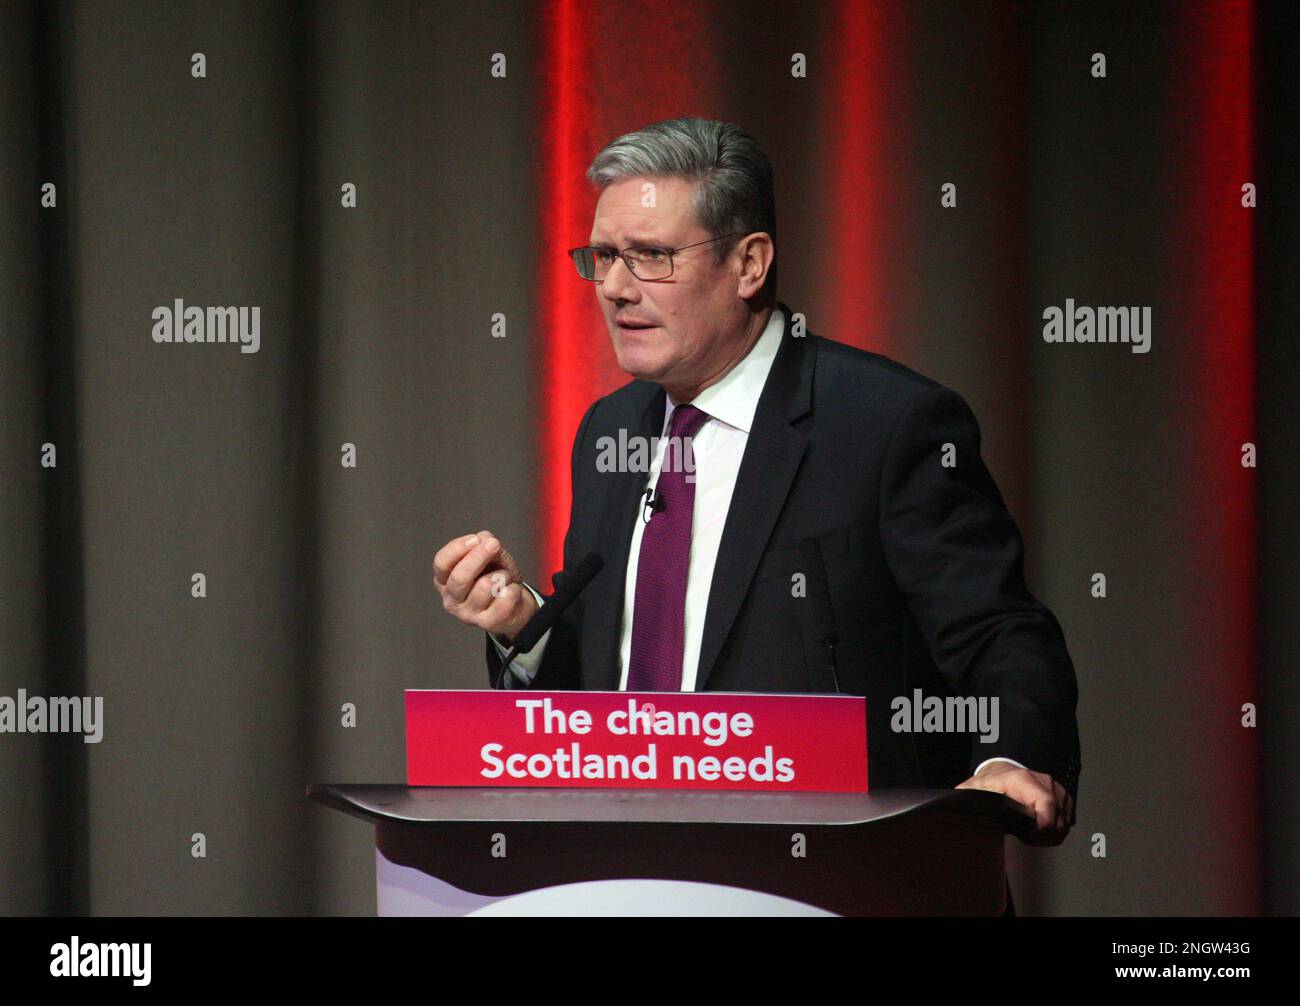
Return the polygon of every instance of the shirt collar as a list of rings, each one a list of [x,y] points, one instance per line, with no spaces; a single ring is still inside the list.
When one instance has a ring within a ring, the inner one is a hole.
[[[713,417],[746,433],[750,430],[761,394],[779,347],[784,330],[784,316],[779,308],[774,308],[765,329],[747,355],[743,358],[719,381],[700,392],[690,403]],[[671,395],[667,395],[663,428],[667,429],[676,405]]]

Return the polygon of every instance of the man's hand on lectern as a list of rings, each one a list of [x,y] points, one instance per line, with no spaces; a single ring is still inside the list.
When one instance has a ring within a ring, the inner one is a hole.
[[[442,598],[444,609],[461,621],[510,640],[520,631],[538,608],[533,593],[524,586],[518,565],[493,534],[486,530],[474,535],[458,537],[439,550],[433,561],[435,586]]]
[[[1026,844],[1038,846],[1053,846],[1062,844],[1074,821],[1073,800],[1063,786],[1048,774],[1023,769],[1005,762],[994,762],[984,766],[978,774],[960,784],[956,788],[972,788],[1001,793],[1026,806],[1034,812],[1036,819],[1035,831],[1022,839]]]

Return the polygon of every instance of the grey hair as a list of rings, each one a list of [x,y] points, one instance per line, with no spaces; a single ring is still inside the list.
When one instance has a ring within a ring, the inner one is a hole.
[[[614,139],[596,155],[585,176],[601,190],[618,180],[633,177],[675,177],[698,182],[692,204],[699,225],[714,236],[766,232],[776,243],[776,228],[773,171],[769,160],[754,138],[734,124],[694,117],[683,117],[656,122]],[[736,239],[715,242],[713,252],[715,264],[725,260]],[[775,295],[775,259],[770,269],[763,292]]]

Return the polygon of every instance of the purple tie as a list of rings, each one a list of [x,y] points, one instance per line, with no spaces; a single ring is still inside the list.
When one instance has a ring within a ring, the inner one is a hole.
[[[681,690],[684,641],[684,613],[691,538],[694,496],[694,472],[684,472],[682,443],[671,438],[692,438],[709,416],[690,404],[680,404],[673,410],[663,464],[655,489],[655,499],[664,501],[663,509],[655,511],[643,531],[638,560],[631,652],[627,687],[629,691],[677,691]]]

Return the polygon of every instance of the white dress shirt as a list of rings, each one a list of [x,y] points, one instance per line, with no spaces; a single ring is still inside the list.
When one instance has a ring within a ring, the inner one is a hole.
[[[785,330],[785,320],[780,309],[773,309],[769,322],[749,353],[717,382],[701,391],[690,403],[709,415],[692,440],[696,483],[684,615],[684,644],[681,691],[695,691],[704,624],[714,569],[732,495],[759,400]],[[631,651],[638,562],[645,522],[639,518],[635,523],[627,565],[619,654],[620,667],[619,690],[626,690]],[[549,635],[549,631],[529,653],[515,658],[504,680],[505,687],[514,687],[513,674],[523,682],[530,682],[538,669]],[[656,485],[664,460],[672,414],[677,403],[667,394],[663,424],[655,449],[647,484]],[[500,654],[508,649],[495,636],[491,636]],[[977,768],[996,760],[1004,760],[1024,768],[1011,759],[989,759]],[[529,586],[539,605],[544,603],[540,595]]]

